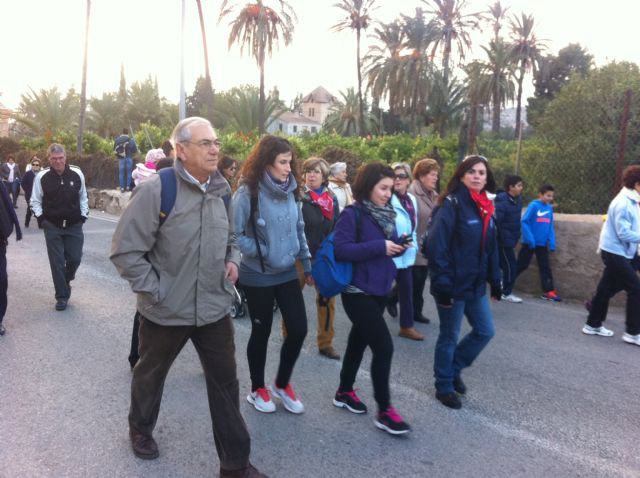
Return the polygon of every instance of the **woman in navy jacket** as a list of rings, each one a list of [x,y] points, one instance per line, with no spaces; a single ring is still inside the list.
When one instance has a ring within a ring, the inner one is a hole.
[[[366,346],[372,350],[371,375],[378,412],[374,421],[377,427],[394,435],[407,433],[411,429],[390,404],[389,380],[393,343],[383,316],[383,312],[392,283],[396,276],[396,269],[392,257],[403,253],[410,245],[399,245],[395,222],[395,211],[389,202],[393,191],[394,171],[382,163],[370,163],[360,169],[353,186],[355,205],[344,209],[336,223],[334,241],[336,260],[353,263],[353,275],[351,283],[342,294],[342,302],[348,317],[353,324],[349,335],[340,376],[340,385],[333,401],[334,405],[356,413],[365,413],[367,408],[356,395],[353,388]]]
[[[495,334],[493,320],[486,292],[487,282],[491,283],[491,296],[497,300],[501,300],[500,277],[493,203],[486,193],[495,191],[495,180],[485,157],[473,155],[466,158],[458,167],[439,199],[439,210],[434,214],[427,241],[427,253],[431,277],[431,293],[436,301],[440,322],[440,331],[435,350],[434,367],[436,398],[449,408],[461,409],[461,401],[457,394],[465,394],[466,388],[460,376],[462,369],[469,367]],[[467,317],[472,329],[462,340],[458,341],[463,316]]]

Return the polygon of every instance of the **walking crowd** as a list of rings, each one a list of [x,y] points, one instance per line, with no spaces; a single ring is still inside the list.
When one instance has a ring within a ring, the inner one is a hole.
[[[458,410],[467,391],[462,376],[495,335],[490,299],[520,304],[523,300],[513,293],[514,285],[535,254],[540,272],[541,299],[559,302],[548,257],[556,248],[553,214],[554,188],[546,183],[522,215],[523,178],[508,175],[500,192],[487,158],[477,155],[465,157],[439,194],[440,165],[426,157],[412,165],[372,163],[361,166],[350,186],[346,163],[329,164],[320,157],[310,157],[300,165],[292,144],[284,138],[265,135],[242,163],[221,154],[218,137],[207,119],[192,117],[178,123],[168,144],[147,153],[145,163],[132,167],[131,156],[137,149],[125,130],[114,146],[121,165],[119,189],[134,191],[113,235],[110,258],[120,275],[129,282],[137,300],[129,359],[132,371],[129,435],[135,456],[152,460],[160,455],[152,434],[159,414],[164,384],[173,362],[189,339],[194,344],[204,371],[213,431],[222,477],[263,477],[250,461],[251,438],[239,408],[240,384],[237,375],[233,324],[228,311],[241,288],[251,321],[251,333],[246,350],[251,380],[246,399],[260,413],[276,412],[275,397],[290,414],[304,413],[303,396],[294,391],[294,370],[307,333],[307,314],[302,293],[304,286],[316,288],[317,348],[322,357],[343,361],[332,404],[355,414],[366,414],[369,408],[357,394],[356,379],[366,348],[371,349],[371,377],[375,400],[374,426],[393,435],[407,434],[412,428],[392,403],[389,384],[394,346],[384,313],[399,318],[398,336],[410,340],[425,340],[415,325],[433,321],[422,313],[427,277],[440,322],[434,353],[435,397],[445,406]],[[67,165],[64,147],[53,143],[47,151],[50,168],[40,171],[41,162],[36,156],[24,177],[11,157],[3,167],[0,189],[0,336],[7,299],[6,246],[15,227],[17,241],[21,236],[13,183],[20,180],[30,205],[24,226],[28,227],[32,213],[44,232],[55,291],[55,310],[65,311],[82,254],[82,227],[89,214],[84,177],[79,168]],[[603,326],[610,298],[624,289],[628,294],[625,341],[640,346],[640,288],[638,250],[640,243],[640,165],[631,165],[623,172],[623,188],[611,203],[598,245],[605,268],[582,332],[607,338],[614,334]],[[351,326],[343,356],[333,346],[336,297],[320,294],[323,277],[318,271],[326,244],[332,245],[336,263],[351,265],[348,283],[338,292]],[[283,341],[277,358],[267,356],[275,309],[281,311]],[[272,383],[264,377],[267,360],[277,360],[277,373]],[[464,316],[472,329],[460,338]]]

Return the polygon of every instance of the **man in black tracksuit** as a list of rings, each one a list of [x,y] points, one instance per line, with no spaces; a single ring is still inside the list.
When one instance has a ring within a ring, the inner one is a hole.
[[[89,211],[84,175],[78,167],[66,165],[66,155],[63,145],[53,143],[48,149],[48,157],[50,168],[39,173],[35,179],[30,203],[39,225],[43,227],[55,290],[56,310],[61,311],[66,309],[71,292],[70,282],[74,279],[82,257],[83,237],[82,225],[86,221]]]

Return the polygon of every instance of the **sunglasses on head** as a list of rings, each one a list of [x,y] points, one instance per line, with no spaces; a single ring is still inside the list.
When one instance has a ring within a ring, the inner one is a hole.
[[[464,161],[472,159],[479,159],[486,163],[488,163],[488,159],[485,157],[481,155],[468,155],[470,156],[466,156],[463,160]]]
[[[408,179],[409,176],[406,174],[395,174],[394,177],[396,179]]]

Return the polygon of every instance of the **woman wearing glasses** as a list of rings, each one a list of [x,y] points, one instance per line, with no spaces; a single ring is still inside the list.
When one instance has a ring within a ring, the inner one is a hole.
[[[435,349],[434,369],[436,397],[443,405],[458,410],[462,405],[458,394],[466,394],[466,387],[461,378],[461,371],[472,364],[495,333],[491,311],[486,293],[487,283],[491,284],[491,298],[501,300],[500,275],[496,228],[493,217],[494,205],[487,193],[495,191],[495,179],[485,157],[473,155],[466,158],[458,167],[438,201],[439,208],[432,218],[432,225],[427,238],[427,255],[431,277],[431,293],[436,301],[440,324],[440,330]],[[463,316],[467,317],[471,330],[462,340],[458,340]]]
[[[219,168],[225,178],[229,183],[233,191],[235,191],[237,185],[236,174],[239,168],[238,161],[229,156],[224,155],[220,161]]]
[[[40,172],[41,168],[41,161],[37,156],[33,156],[30,164],[31,168],[26,172],[22,179],[22,183],[21,185],[24,192],[25,198],[27,204],[27,208],[24,225],[28,228],[33,213],[29,205],[34,181],[36,175]]]
[[[408,190],[412,179],[409,165],[405,163],[394,163],[392,167],[394,174],[394,192],[390,202],[396,214],[395,224],[401,243],[405,243],[409,246],[403,253],[393,258],[397,269],[396,284],[387,307],[393,317],[397,315],[396,305],[399,301],[400,309],[400,328],[399,337],[420,341],[424,340],[424,336],[414,328],[413,289],[412,270],[417,254],[417,241],[416,232],[418,207],[416,199]]]
[[[298,200],[300,195],[296,170],[296,157],[291,144],[285,139],[267,135],[255,146],[243,164],[240,185],[233,198],[234,227],[242,258],[239,271],[239,282],[244,290],[252,323],[252,329],[247,348],[247,353],[252,385],[247,399],[259,412],[268,413],[276,411],[270,396],[271,392],[282,401],[287,411],[298,414],[304,412],[304,406],[296,396],[290,382],[294,367],[307,333],[307,320],[304,302],[296,271],[296,260],[301,260],[307,284],[312,285],[310,255],[304,231],[304,222]],[[274,298],[279,306],[287,332],[280,353],[280,361],[273,388],[267,389],[264,376],[268,341],[272,328]]]

